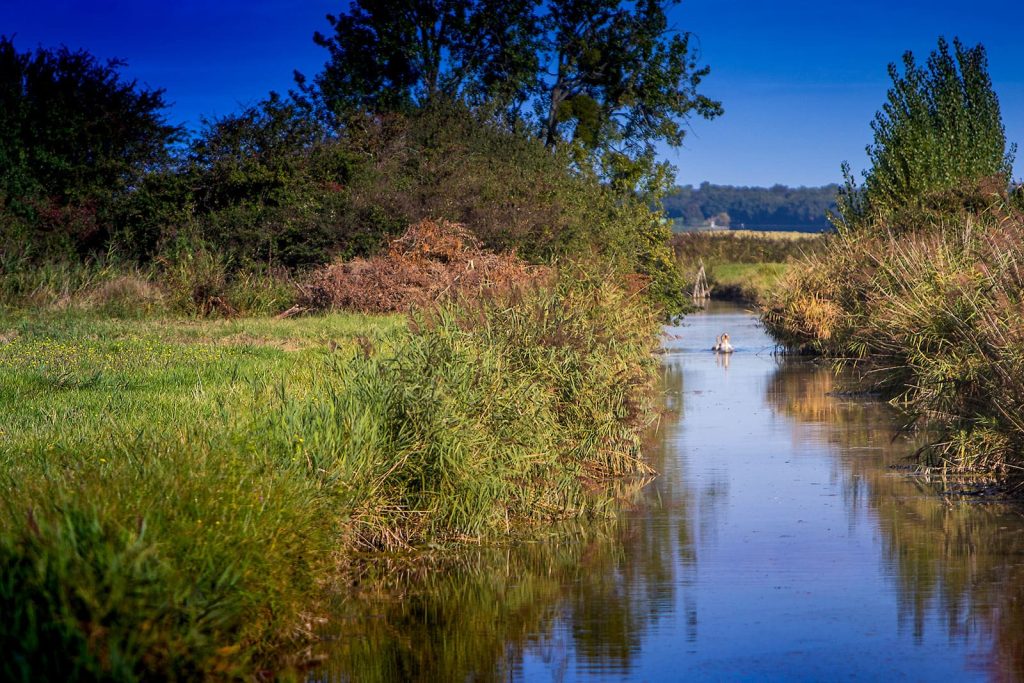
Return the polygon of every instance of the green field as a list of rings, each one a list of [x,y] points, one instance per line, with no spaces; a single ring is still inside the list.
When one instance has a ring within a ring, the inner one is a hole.
[[[762,301],[777,285],[793,266],[789,263],[766,262],[762,263],[745,263],[725,262],[712,265],[707,276],[713,281],[713,297],[753,302]]]
[[[0,666],[4,680],[96,678],[247,676],[262,665],[285,666],[281,655],[305,639],[324,595],[341,584],[354,558],[424,546],[443,547],[513,535],[565,518],[604,514],[612,502],[598,482],[647,470],[640,456],[640,433],[649,420],[658,326],[655,314],[603,279],[574,278],[506,300],[447,307],[412,319],[341,314],[284,320],[110,319],[78,313],[8,314],[0,320],[0,483],[7,493],[0,508],[0,564],[6,568],[0,590],[0,643],[10,655]]]
[[[684,279],[692,285],[702,265],[714,298],[737,300],[752,302],[763,302],[787,271],[804,259],[823,250],[831,237],[825,234],[797,232],[769,232],[745,230],[724,230],[679,234],[673,236],[672,245],[678,267]]]

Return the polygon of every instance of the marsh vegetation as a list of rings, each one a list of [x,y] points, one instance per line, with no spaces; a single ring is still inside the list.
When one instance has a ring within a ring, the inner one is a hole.
[[[629,293],[598,278],[579,274],[508,298],[444,307],[405,321],[344,314],[293,321],[125,322],[85,317],[7,318],[0,351],[4,420],[0,472],[7,493],[1,513],[0,554],[4,571],[0,640],[13,655],[4,661],[4,678],[111,676],[115,678],[240,675],[308,633],[330,588],[342,585],[357,553],[477,540],[571,517],[603,515],[612,499],[600,492],[610,478],[647,472],[639,452],[640,434],[648,419],[657,319],[650,310],[628,304]]]
[[[828,239],[827,235],[816,233],[737,230],[676,233],[670,241],[681,276],[687,283],[687,291],[692,291],[695,279],[703,266],[713,298],[756,303],[764,301],[783,276],[794,264],[823,250]]]
[[[984,48],[941,41],[924,66],[906,54],[902,74],[890,67],[894,83],[885,107],[874,122],[875,141],[870,150],[872,165],[860,187],[849,177],[834,218],[838,233],[821,253],[794,269],[766,306],[765,324],[784,342],[871,367],[870,386],[909,409],[920,422],[944,425],[945,433],[926,450],[932,463],[963,470],[1017,468],[1024,445],[1022,415],[1022,349],[1019,323],[1024,289],[1020,258],[1024,236],[1024,193],[1011,185],[1009,176],[1014,148],[1006,144],[997,98],[991,88]]]

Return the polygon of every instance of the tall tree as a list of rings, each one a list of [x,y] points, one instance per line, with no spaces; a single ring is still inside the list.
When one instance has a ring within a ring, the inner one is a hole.
[[[678,0],[504,0],[389,0],[380,3],[357,0],[346,14],[328,17],[334,31],[329,37],[318,33],[313,38],[330,52],[330,59],[314,82],[320,97],[334,112],[358,107],[375,111],[417,108],[440,95],[502,110],[530,123],[550,149],[568,143],[597,156],[650,167],[656,142],[681,145],[689,117],[714,118],[723,112],[720,104],[697,91],[709,68],[699,66],[688,34],[670,29],[665,8],[678,4]]]
[[[534,10],[539,0],[386,0],[379,2],[356,0],[345,14],[327,16],[333,30],[329,35],[314,33],[314,42],[328,50],[330,57],[323,72],[315,78],[316,89],[330,111],[337,113],[353,109],[380,111],[406,110],[423,106],[440,94],[479,102],[498,98],[512,103],[521,99],[537,69],[538,33]]]
[[[998,101],[987,70],[987,56],[982,44],[968,49],[958,39],[954,40],[952,53],[946,39],[939,38],[937,50],[932,52],[924,65],[919,65],[911,52],[904,53],[902,75],[895,63],[888,66],[892,84],[885,103],[871,124],[875,140],[866,148],[872,166],[864,174],[864,187],[858,189],[845,163],[846,187],[840,192],[839,209],[845,222],[854,222],[868,215],[887,214],[904,206],[917,204],[930,195],[992,176],[1001,177],[1003,185],[1009,182],[1014,151],[1012,145],[1008,150]]]
[[[710,69],[698,66],[690,41],[690,34],[669,30],[665,8],[679,1],[642,0],[633,4],[615,0],[559,0],[551,3],[545,20],[552,67],[545,75],[543,138],[550,147],[569,137],[592,149],[607,145],[620,145],[631,153],[647,152],[656,140],[677,147],[684,138],[684,121],[692,114],[711,119],[723,113],[720,104],[699,93],[697,88]]]

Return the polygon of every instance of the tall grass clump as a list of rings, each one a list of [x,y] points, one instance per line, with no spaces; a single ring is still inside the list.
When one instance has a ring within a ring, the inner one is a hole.
[[[299,291],[286,269],[257,264],[235,269],[224,255],[200,247],[181,251],[147,264],[141,264],[110,254],[78,260],[65,259],[35,262],[21,255],[0,253],[0,309],[23,311],[75,312],[120,318],[143,318],[164,315],[207,316],[262,315],[279,313],[298,301]]]
[[[301,351],[301,359],[270,366],[258,359],[280,358],[285,352],[242,347],[230,352],[184,353],[186,368],[156,345],[157,365],[146,365],[151,342],[139,342],[141,372],[120,381],[117,362],[134,346],[121,341],[117,358],[103,356],[101,374],[68,363],[58,378],[48,366],[55,344],[18,338],[0,342],[0,353],[40,356],[30,367],[14,362],[0,364],[3,380],[16,394],[10,405],[37,403],[40,382],[46,382],[54,402],[50,410],[12,409],[16,420],[0,427],[0,484],[7,491],[0,508],[0,644],[5,653],[0,672],[4,680],[147,680],[251,677],[260,667],[287,665],[282,655],[307,638],[323,598],[358,554],[364,563],[373,551],[484,540],[563,518],[600,514],[613,495],[601,492],[612,478],[646,471],[638,435],[648,421],[658,324],[655,313],[601,275],[573,273],[541,286],[490,299],[455,303],[416,316],[409,329],[378,337],[355,336],[329,351]]]
[[[655,365],[651,353],[658,322],[654,312],[618,287],[589,275],[557,278],[549,287],[539,287],[507,297],[447,306],[415,317],[412,335],[395,351],[381,354],[363,353],[344,366],[331,366],[313,399],[283,399],[264,432],[273,435],[278,448],[291,448],[296,433],[309,436],[297,447],[312,469],[326,471],[322,463],[331,463],[336,480],[358,491],[355,522],[361,541],[371,547],[400,547],[432,538],[475,538],[516,525],[582,514],[595,501],[584,496],[586,483],[645,471],[638,437],[650,414],[648,399]]]
[[[899,239],[883,234],[840,233],[826,254],[791,274],[766,308],[764,319],[770,330],[785,343],[853,361],[868,363],[870,385],[899,401],[919,417],[939,422],[947,428],[947,438],[934,446],[933,454],[954,468],[1004,468],[1019,462],[1024,444],[1024,339],[1019,323],[1024,306],[1024,217],[1019,202],[998,191],[989,197],[990,205],[980,212],[965,210],[922,217],[920,225],[904,228]]]
[[[833,219],[838,231],[822,254],[807,259],[784,280],[764,309],[765,324],[783,343],[865,365],[871,386],[904,405],[915,417],[943,426],[945,435],[927,451],[935,461],[959,470],[1019,468],[1024,451],[1024,346],[1019,323],[1024,304],[1024,216],[1021,189],[1010,190],[1009,171],[1014,149],[1007,150],[997,101],[987,74],[984,48],[967,49],[955,40],[953,54],[942,40],[923,68],[908,53],[903,74],[889,68],[894,82],[887,103],[873,124],[875,143],[868,149],[872,164],[860,188],[848,177]]]

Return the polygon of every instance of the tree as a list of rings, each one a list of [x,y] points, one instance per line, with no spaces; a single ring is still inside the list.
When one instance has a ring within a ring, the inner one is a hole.
[[[125,64],[117,59],[101,62],[86,51],[72,51],[65,47],[18,53],[11,38],[0,37],[0,208],[18,216],[19,234],[0,237],[28,253],[48,256],[106,248],[119,220],[117,215],[126,197],[143,182],[146,173],[169,160],[168,146],[180,137],[180,128],[167,124],[161,112],[166,108],[162,90],[143,89],[134,81],[123,80],[118,70]]]
[[[918,65],[911,51],[904,54],[902,75],[895,64],[889,64],[889,74],[893,82],[885,104],[872,123],[874,142],[866,148],[872,166],[864,174],[864,187],[858,189],[845,163],[846,186],[839,196],[840,221],[849,224],[870,215],[888,215],[902,207],[919,204],[928,197],[994,176],[1005,186],[1010,178],[1014,148],[1007,149],[999,104],[988,74],[986,52],[982,45],[967,49],[955,38],[952,54],[945,39],[939,38],[937,51],[932,52],[924,66]]]
[[[130,189],[148,169],[167,158],[167,146],[179,136],[181,130],[166,123],[161,113],[166,107],[162,91],[142,88],[134,81],[123,81],[118,71],[125,63],[117,59],[102,63],[86,51],[71,51],[66,47],[50,50],[39,48],[33,53],[18,53],[11,38],[0,37],[0,190],[11,199],[29,194],[51,198],[59,203],[93,201]]]
[[[698,66],[689,35],[669,29],[665,9],[679,0],[549,0],[390,0],[381,4],[358,0],[346,14],[328,17],[334,31],[330,37],[317,33],[314,41],[328,49],[330,58],[313,89],[332,112],[363,108],[377,112],[421,108],[438,96],[460,98],[474,105],[485,105],[528,123],[550,149],[569,142],[602,161],[607,176],[633,180],[651,169],[655,142],[678,146],[683,142],[685,121],[694,114],[711,119],[722,113],[721,105],[697,91],[709,68]]]
[[[570,137],[588,148],[614,147],[633,158],[650,151],[656,140],[678,147],[684,138],[683,123],[692,113],[710,119],[722,114],[721,105],[696,91],[709,69],[698,66],[689,42],[690,35],[669,30],[664,7],[676,1],[644,0],[632,4],[615,0],[562,0],[550,3],[545,21],[553,69],[545,75],[543,136],[548,147]]]
[[[381,2],[357,0],[345,14],[327,16],[333,30],[330,35],[314,33],[314,42],[328,50],[330,58],[323,72],[315,78],[315,90],[329,111],[339,115],[352,110],[401,111],[421,107],[440,94],[472,101],[498,100],[518,105],[537,71],[538,31],[534,10],[539,0],[388,0]]]

